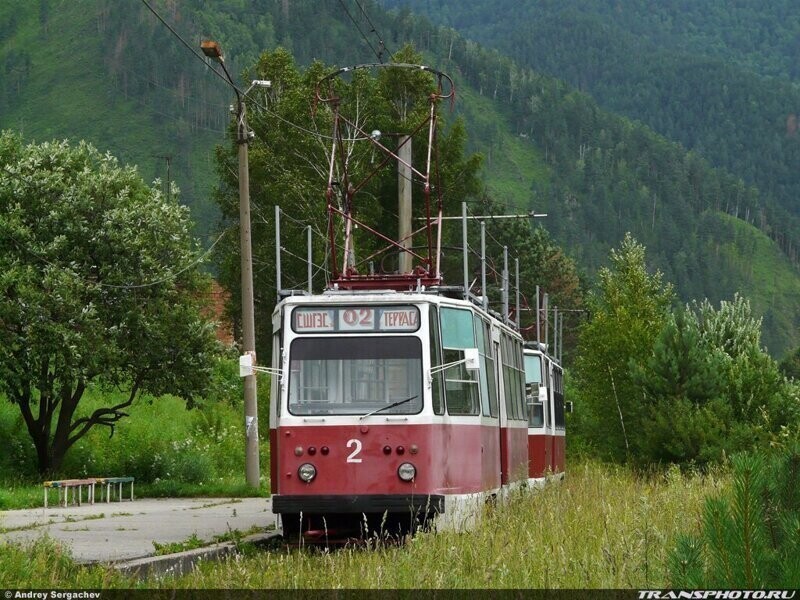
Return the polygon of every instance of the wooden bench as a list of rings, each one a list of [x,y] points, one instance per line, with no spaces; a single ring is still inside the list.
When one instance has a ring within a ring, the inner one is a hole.
[[[59,501],[60,506],[66,507],[68,503],[68,498],[70,490],[72,490],[73,502],[77,502],[78,507],[82,504],[83,487],[86,486],[88,491],[88,499],[90,504],[94,504],[95,496],[95,485],[97,480],[92,477],[87,479],[76,479],[49,481],[44,481],[44,507],[48,508],[48,502],[49,490],[53,488],[58,489]]]
[[[111,494],[112,486],[118,489],[117,498],[118,501],[122,501],[123,484],[130,483],[130,500],[134,501],[134,477],[109,477],[105,478],[99,478],[96,480],[98,484],[106,486],[106,502],[111,502]],[[101,499],[102,497],[102,486],[101,488]]]
[[[85,485],[88,491],[87,498],[90,504],[94,505],[96,485],[100,485],[101,499],[104,485],[106,489],[106,502],[110,502],[112,495],[112,486],[118,490],[117,500],[122,501],[123,484],[130,483],[130,501],[134,500],[134,477],[105,477],[101,478],[74,479],[47,481],[43,482],[44,492],[44,508],[48,507],[49,489],[57,489],[59,496],[59,505],[66,507],[68,503],[70,490],[72,490],[73,503],[82,506],[83,488]]]

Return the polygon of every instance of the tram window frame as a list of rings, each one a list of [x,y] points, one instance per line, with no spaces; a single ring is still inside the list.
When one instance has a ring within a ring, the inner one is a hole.
[[[488,384],[489,374],[486,362],[486,338],[482,319],[476,316],[473,316],[474,335],[477,343],[476,346],[478,350],[481,361],[481,367],[479,375],[479,384],[481,409],[483,416],[490,416],[490,401]]]
[[[502,368],[503,372],[505,399],[508,418],[516,420],[528,420],[528,413],[526,409],[525,394],[525,384],[524,365],[522,361],[522,342],[503,331],[501,336]]]
[[[490,417],[495,418],[499,417],[499,410],[497,378],[496,368],[497,362],[497,358],[494,353],[494,345],[492,339],[492,331],[491,324],[485,320],[481,320],[484,331],[484,339],[486,346],[486,351],[482,365],[483,369],[487,374],[488,381]]]
[[[525,374],[526,404],[527,402],[527,387],[536,384],[532,389],[531,401],[528,405],[528,423],[530,428],[541,428],[545,426],[544,403],[539,400],[539,391],[542,386],[542,356],[538,354],[529,354],[527,355],[523,353],[523,362]],[[534,359],[538,365],[538,380],[528,381],[529,371],[528,366],[530,358],[531,363]]]
[[[546,383],[548,408],[547,413],[547,425],[550,429],[554,429],[555,425],[554,417],[555,407],[555,386],[554,365],[551,359],[547,358],[546,361],[546,370],[547,378]]]
[[[502,370],[503,376],[504,398],[506,409],[507,418],[512,419],[517,419],[517,403],[515,397],[517,393],[516,388],[513,384],[512,371],[512,367],[513,355],[510,340],[506,332],[501,332],[501,338]]]
[[[459,308],[448,306],[441,306],[439,316],[444,364],[461,361],[465,358],[464,349],[476,347],[474,323],[475,316],[471,310],[464,308]],[[448,414],[452,416],[479,416],[481,410],[480,383],[477,375],[472,371],[467,369],[465,364],[462,362],[444,370],[445,392],[445,401]],[[459,323],[457,319],[463,319],[465,313],[469,318],[469,327],[465,322]],[[462,399],[463,407],[459,407],[456,403],[457,399]],[[469,332],[469,340],[466,333]]]
[[[430,364],[431,370],[443,364],[441,341],[441,336],[439,328],[439,321],[438,310],[435,305],[429,305],[429,336]],[[442,416],[445,412],[445,408],[446,400],[443,370],[439,369],[431,378],[431,401],[434,414]]]
[[[521,340],[514,338],[515,356],[515,365],[518,394],[517,393],[520,419],[528,421],[528,414],[525,390],[524,356],[523,351],[523,344]]]
[[[555,422],[555,427],[558,429],[565,429],[565,411],[563,389],[563,371],[560,367],[556,367],[554,371],[554,376],[555,382],[554,386]]]
[[[417,336],[382,336],[355,335],[338,338],[310,336],[299,336],[292,340],[289,359],[288,406],[289,414],[296,416],[361,416],[376,409],[381,409],[383,415],[415,415],[421,413],[424,407],[424,392],[422,346],[423,340]],[[381,384],[388,395],[395,380],[389,371],[399,368],[406,368],[406,385],[417,384],[414,388],[402,392],[400,399],[408,392],[417,391],[411,401],[399,405],[394,409],[386,409],[390,403],[399,399],[390,397],[380,398],[385,403],[364,401],[361,397],[363,385]],[[301,393],[303,389],[328,390],[325,399],[315,399]],[[371,368],[381,373],[381,377],[357,376]],[[318,379],[321,385],[306,385],[309,378]],[[296,370],[291,369],[296,360],[301,363]],[[402,360],[411,361],[403,365]],[[306,360],[308,372],[304,370]],[[365,354],[367,350],[371,351],[370,355]],[[324,370],[325,376],[319,377]]]

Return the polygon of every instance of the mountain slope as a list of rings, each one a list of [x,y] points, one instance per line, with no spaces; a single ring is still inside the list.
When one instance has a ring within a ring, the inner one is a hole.
[[[409,41],[425,52],[430,62],[454,75],[458,84],[458,110],[467,121],[471,147],[485,155],[485,172],[489,193],[508,204],[550,213],[545,225],[590,273],[604,262],[608,250],[629,230],[647,245],[653,263],[675,280],[682,298],[708,296],[714,301],[738,290],[752,297],[762,284],[735,265],[747,261],[748,246],[732,244],[721,254],[727,233],[709,224],[726,211],[738,216],[737,225],[754,233],[753,223],[777,221],[758,191],[641,125],[602,110],[591,98],[552,78],[521,67],[504,57],[406,12],[387,12],[368,2],[363,4],[377,30],[373,35],[361,13],[344,14],[337,3],[273,2],[268,0],[201,2],[189,5],[165,0],[154,5],[193,44],[202,37],[216,38],[226,50],[228,67],[234,74],[252,63],[259,50],[281,44],[293,51],[301,64],[319,58],[332,65],[375,61],[367,42],[358,34],[351,19],[360,24],[374,48],[379,31],[390,51]],[[172,156],[172,178],[180,182],[204,232],[212,228],[213,212],[209,184],[214,180],[209,155],[213,143],[230,143],[219,133],[228,125],[231,93],[139,3],[95,0],[89,3],[52,6],[44,25],[40,8],[28,6],[14,19],[0,12],[0,30],[11,32],[0,47],[0,65],[12,55],[27,75],[12,87],[5,83],[0,126],[18,128],[22,122],[29,137],[84,137],[140,165],[146,176],[164,175],[165,156]],[[800,297],[789,288],[775,287],[762,306],[795,322],[800,314]],[[785,320],[768,328],[764,338],[776,354],[800,341]],[[757,246],[767,264],[781,261],[774,243]],[[798,274],[790,268],[779,276],[796,282]]]
[[[720,2],[688,3],[678,0],[659,2],[657,7],[635,0],[608,2],[535,0],[518,6],[511,1],[465,0],[391,0],[387,4],[420,8],[437,21],[458,27],[464,34],[508,54],[520,64],[552,75],[590,93],[603,107],[641,121],[668,138],[679,142],[757,187],[772,218],[760,217],[756,224],[770,235],[795,262],[799,259],[797,247],[800,236],[800,171],[796,167],[800,160],[797,112],[800,108],[800,88],[787,81],[765,78],[764,71],[749,71],[745,66],[754,60],[747,49],[771,57],[770,64],[780,64],[791,70],[797,67],[796,55],[787,45],[761,35],[767,28],[800,40],[800,23],[796,16],[781,20],[788,6],[782,1],[757,10],[750,0],[729,6]],[[717,39],[724,32],[728,46]]]

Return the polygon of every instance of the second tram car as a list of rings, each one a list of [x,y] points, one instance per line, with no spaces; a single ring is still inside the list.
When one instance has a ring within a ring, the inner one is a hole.
[[[546,475],[559,475],[563,477],[565,466],[565,406],[563,388],[563,370],[560,364],[546,353],[546,345],[538,343],[526,344],[524,358],[526,388],[528,395],[528,443],[529,477],[536,482],[544,482]]]

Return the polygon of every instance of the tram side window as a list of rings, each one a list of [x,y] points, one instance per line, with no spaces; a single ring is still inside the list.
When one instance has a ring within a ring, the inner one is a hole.
[[[431,305],[429,311],[429,323],[430,333],[429,337],[430,345],[430,357],[431,367],[435,367],[442,364],[442,353],[440,339],[438,317],[436,306]],[[443,390],[443,373],[440,371],[432,376],[431,389],[432,404],[434,413],[440,415],[444,413]]]
[[[512,363],[513,359],[513,352],[510,339],[504,332],[501,337],[502,366],[506,411],[508,418],[515,419],[519,418],[517,409],[518,403],[517,397],[518,391],[515,384],[514,379]]]
[[[487,322],[483,322],[485,347],[484,352],[484,360],[482,367],[488,378],[489,404],[491,417],[497,417],[499,413],[497,384],[496,375],[496,361],[497,357],[494,356],[491,332],[491,325]]]
[[[475,334],[481,362],[481,367],[479,375],[480,383],[480,392],[482,412],[483,416],[490,416],[490,407],[489,386],[488,381],[492,372],[488,371],[486,358],[487,348],[483,321],[475,316],[474,320]]]
[[[554,380],[555,378],[554,391],[555,417],[555,426],[558,428],[565,428],[565,422],[564,398],[563,385],[563,372],[561,368],[556,368],[554,371]]]
[[[517,399],[519,415],[521,419],[527,419],[527,407],[525,399],[525,381],[523,355],[523,349],[521,341],[517,339],[512,341],[514,352],[514,370],[515,384],[517,388]]]
[[[476,347],[472,313],[468,310],[442,307],[440,314],[443,355],[444,364],[464,360],[464,349]],[[462,363],[444,370],[447,412],[452,415],[479,415],[479,384],[476,374],[466,369],[466,364]]]

